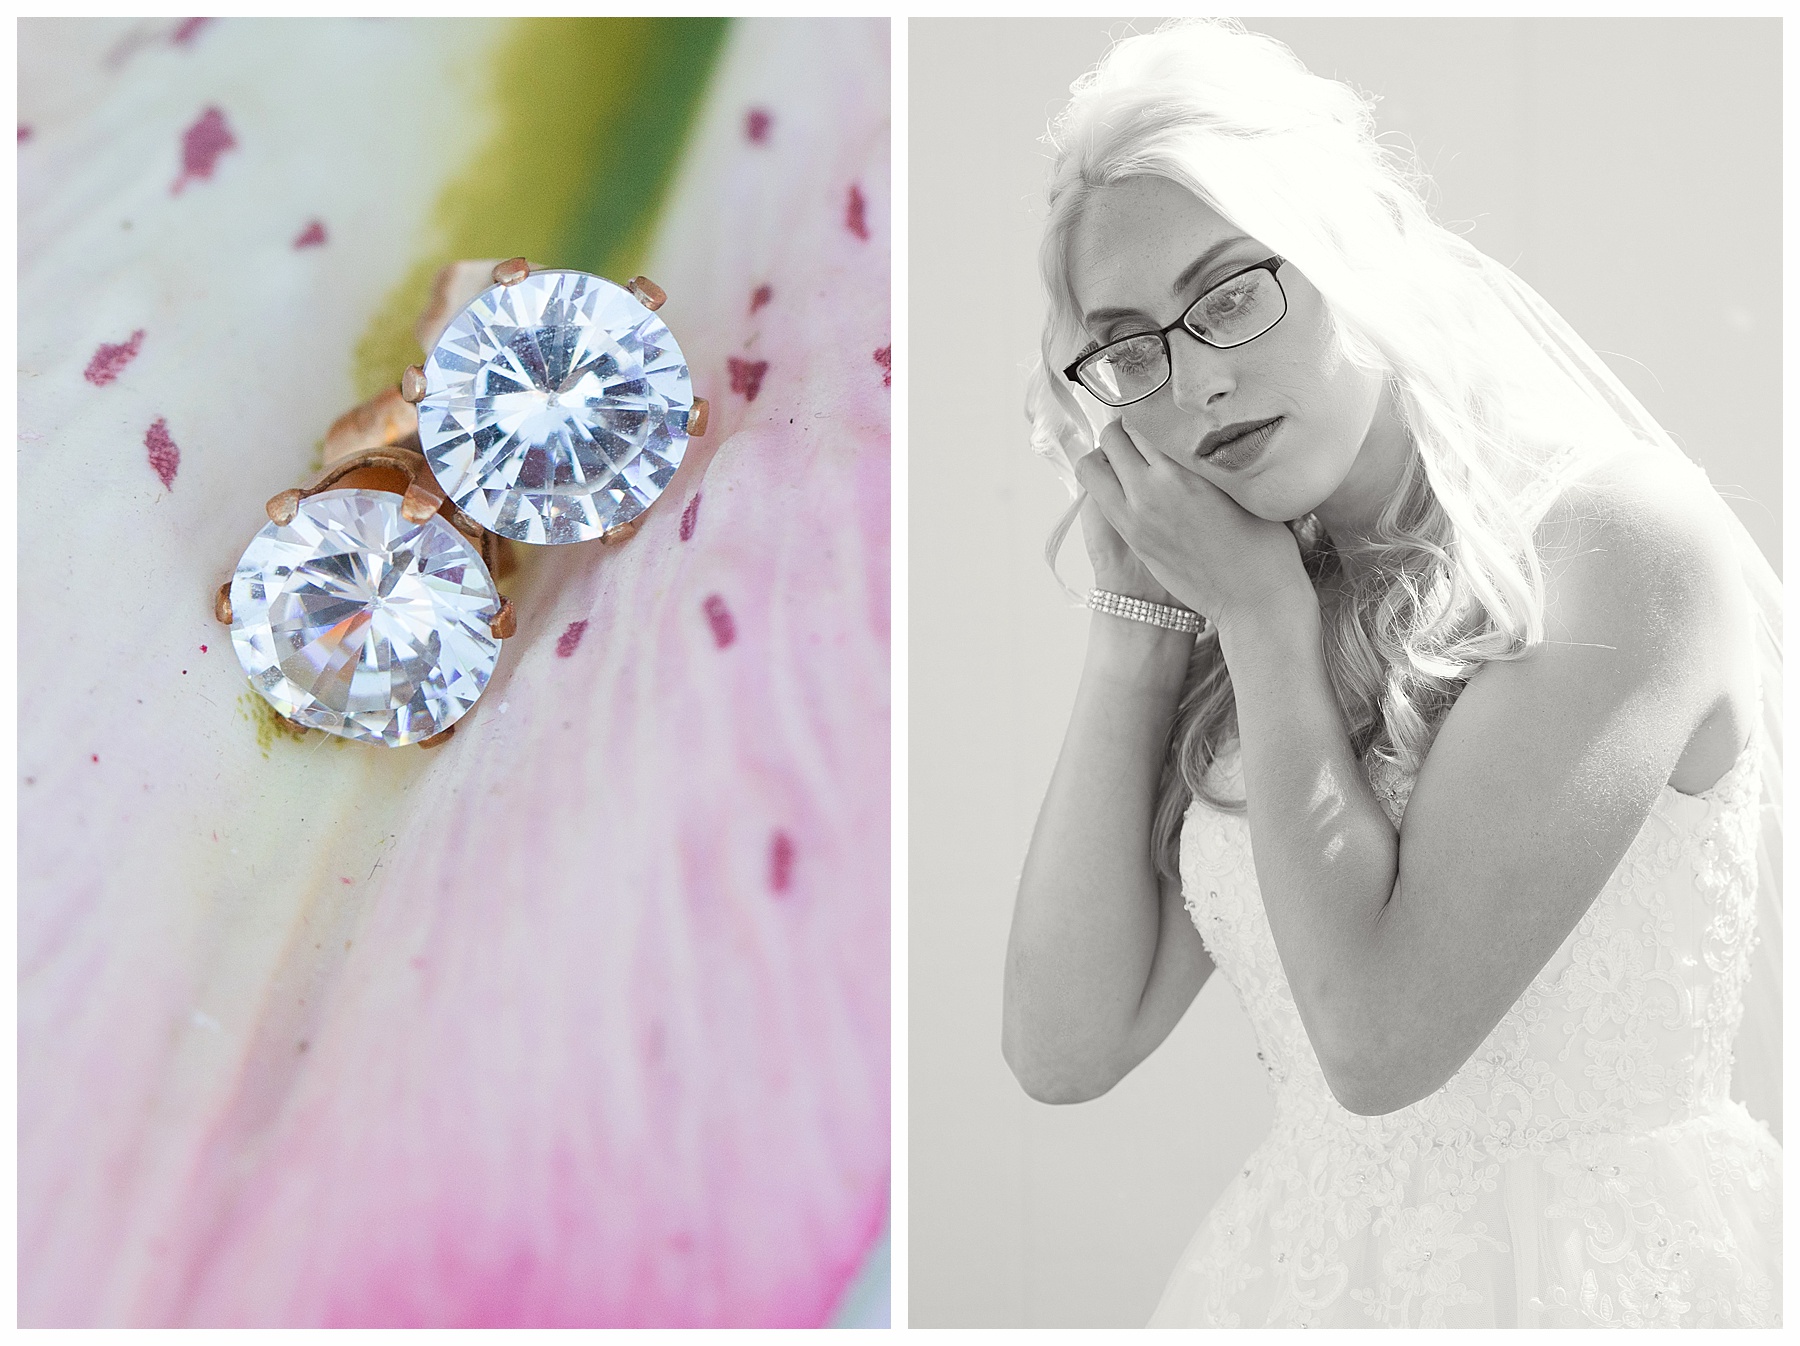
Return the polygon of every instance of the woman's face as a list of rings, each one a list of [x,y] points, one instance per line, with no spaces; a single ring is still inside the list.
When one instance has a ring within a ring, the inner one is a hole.
[[[1319,291],[1289,262],[1278,271],[1288,310],[1276,326],[1248,343],[1226,351],[1207,346],[1179,326],[1167,334],[1172,372],[1166,386],[1117,413],[1140,448],[1164,454],[1215,483],[1251,514],[1282,522],[1314,512],[1342,490],[1361,495],[1358,461],[1378,417],[1391,424],[1380,377],[1352,365],[1340,351]],[[1070,240],[1070,279],[1079,315],[1093,342],[1106,342],[1170,323],[1225,276],[1270,257],[1272,249],[1241,233],[1183,187],[1164,178],[1139,175],[1092,192]],[[1256,426],[1275,418],[1273,432],[1235,444],[1207,440],[1218,431]]]

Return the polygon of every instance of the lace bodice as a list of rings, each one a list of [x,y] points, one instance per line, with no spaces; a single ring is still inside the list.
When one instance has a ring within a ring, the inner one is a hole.
[[[1730,1043],[1737,1029],[1752,930],[1757,779],[1753,753],[1746,750],[1722,779],[1703,796],[1684,796],[1666,787],[1605,888],[1524,994],[1457,1074],[1437,1093],[1385,1118],[1360,1118],[1335,1105],[1301,1023],[1259,897],[1245,820],[1195,805],[1182,836],[1182,871],[1188,908],[1219,968],[1232,981],[1256,1030],[1265,1067],[1285,1107],[1341,1114],[1341,1124],[1369,1146],[1385,1147],[1409,1132],[1470,1131],[1492,1148],[1528,1147],[1578,1131],[1641,1130],[1683,1119],[1729,1093]],[[1381,763],[1370,771],[1371,783],[1396,826],[1401,823],[1412,782]]]
[[[1529,987],[1452,1079],[1431,1096],[1385,1117],[1357,1117],[1335,1102],[1299,1017],[1259,895],[1246,820],[1195,802],[1182,829],[1181,872],[1188,909],[1220,972],[1232,983],[1253,1026],[1277,1104],[1272,1133],[1214,1212],[1163,1302],[1186,1304],[1184,1321],[1334,1323],[1769,1321],[1779,1288],[1743,1260],[1734,1236],[1670,1213],[1659,1187],[1674,1180],[1644,1138],[1682,1136],[1770,1226],[1778,1229],[1779,1151],[1729,1097],[1731,1054],[1754,931],[1758,780],[1755,740],[1711,790],[1691,798],[1666,787],[1605,887]],[[1563,1251],[1536,1247],[1544,1224],[1578,1230],[1590,1256],[1580,1267],[1557,1262]],[[1402,821],[1412,781],[1376,766],[1369,779],[1396,825]],[[1242,791],[1236,755],[1220,763],[1224,791]],[[1512,1268],[1501,1279],[1467,1274],[1482,1259]]]

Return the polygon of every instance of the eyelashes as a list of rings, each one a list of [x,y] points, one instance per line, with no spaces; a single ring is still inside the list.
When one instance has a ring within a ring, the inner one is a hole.
[[[1078,361],[1097,351],[1101,346],[1100,342],[1091,340],[1088,344],[1075,355],[1074,359]]]

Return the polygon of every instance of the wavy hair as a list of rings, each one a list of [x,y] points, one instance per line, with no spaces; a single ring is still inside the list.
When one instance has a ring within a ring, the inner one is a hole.
[[[1430,216],[1424,178],[1411,154],[1377,138],[1372,102],[1345,84],[1315,76],[1283,45],[1231,21],[1199,19],[1122,40],[1079,82],[1047,137],[1054,153],[1040,266],[1049,308],[1028,397],[1033,447],[1065,471],[1093,446],[1108,411],[1056,375],[1085,337],[1067,273],[1071,233],[1094,189],[1137,175],[1167,178],[1301,271],[1321,294],[1345,358],[1384,379],[1411,446],[1403,478],[1368,538],[1334,541],[1312,515],[1289,523],[1321,598],[1325,665],[1355,750],[1416,772],[1444,715],[1480,664],[1520,657],[1543,638],[1544,582],[1532,532],[1577,444],[1587,451],[1619,440],[1618,421],[1596,413],[1515,317],[1494,277],[1500,267]],[[1218,788],[1212,767],[1237,738],[1231,677],[1214,635],[1197,639],[1168,742],[1151,842],[1158,871],[1176,878],[1180,825],[1191,798],[1240,811]],[[1082,503],[1079,494],[1046,549],[1052,562]]]

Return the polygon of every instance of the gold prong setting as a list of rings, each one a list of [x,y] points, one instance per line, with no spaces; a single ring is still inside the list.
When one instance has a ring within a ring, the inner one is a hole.
[[[444,498],[436,488],[435,483],[428,485],[429,478],[414,478],[403,495],[400,513],[408,522],[421,524],[436,515],[444,503]]]
[[[289,489],[278,493],[266,502],[265,511],[270,521],[279,526],[285,526],[291,523],[295,516],[304,493],[301,489]]]
[[[655,313],[666,301],[666,293],[653,282],[642,276],[638,276],[628,282],[626,288],[648,310]]]

